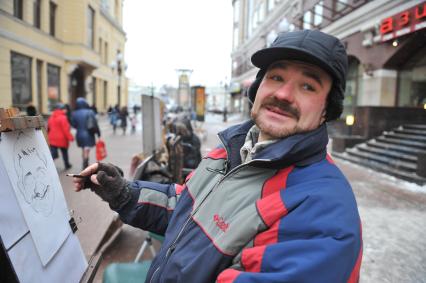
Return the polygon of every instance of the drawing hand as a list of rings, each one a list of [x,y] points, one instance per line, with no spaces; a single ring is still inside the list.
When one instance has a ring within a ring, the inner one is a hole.
[[[97,163],[97,172],[90,177],[90,181],[89,188],[93,191],[105,201],[109,203],[110,207],[113,209],[119,209],[122,207],[130,200],[131,196],[129,188],[127,186],[127,181],[123,178],[123,174],[122,170],[118,167],[112,164],[108,163]]]

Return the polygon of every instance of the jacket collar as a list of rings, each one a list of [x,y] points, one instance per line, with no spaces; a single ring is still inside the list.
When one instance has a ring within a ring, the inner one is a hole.
[[[253,157],[252,165],[257,167],[282,168],[290,165],[305,166],[322,160],[326,155],[326,148],[328,141],[328,137],[326,124],[325,123],[316,129],[311,131],[290,136],[276,142],[268,146],[256,153]],[[223,131],[218,134],[227,151],[231,169],[241,163],[239,151],[244,142],[247,133],[254,123],[252,120],[250,120],[241,124],[233,126]]]

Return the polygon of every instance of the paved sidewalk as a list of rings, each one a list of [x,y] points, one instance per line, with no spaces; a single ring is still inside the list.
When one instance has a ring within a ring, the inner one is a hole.
[[[72,184],[72,178],[64,176],[67,173],[77,173],[81,171],[82,165],[81,149],[79,149],[74,141],[69,148],[70,163],[74,166],[67,171],[64,171],[64,165],[61,157],[55,160],[56,165],[69,209],[73,211],[73,215],[77,223],[78,229],[76,233],[79,239],[87,260],[90,260],[104,235],[117,213],[111,211],[107,203],[102,201],[99,197],[89,190],[84,190],[78,193],[74,192]],[[130,168],[130,160],[133,155],[142,151],[142,140],[140,124],[136,133],[131,136],[129,126],[126,135],[122,136],[122,130],[118,127],[115,136],[105,114],[104,116],[99,115],[99,124],[101,131],[101,137],[105,140],[108,157],[103,161],[113,163],[120,167],[127,174]],[[96,162],[95,155],[95,147],[90,151],[90,158],[89,163]],[[74,129],[73,133],[75,137]]]

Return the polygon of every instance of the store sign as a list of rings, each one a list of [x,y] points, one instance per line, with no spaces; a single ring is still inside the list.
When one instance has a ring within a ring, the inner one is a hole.
[[[426,1],[425,3],[420,4],[395,15],[382,20],[380,26],[381,42],[393,39],[413,32],[421,29],[426,28]]]

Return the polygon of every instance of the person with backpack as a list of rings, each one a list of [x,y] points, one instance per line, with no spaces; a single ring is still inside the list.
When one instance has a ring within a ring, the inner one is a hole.
[[[95,134],[99,138],[101,135],[98,125],[95,113],[90,107],[85,98],[79,97],[76,101],[76,110],[72,114],[71,119],[71,123],[73,127],[77,130],[76,135],[77,146],[82,148],[82,156],[83,160],[82,167],[84,168],[88,166],[89,162],[90,149],[95,146],[96,141]]]

